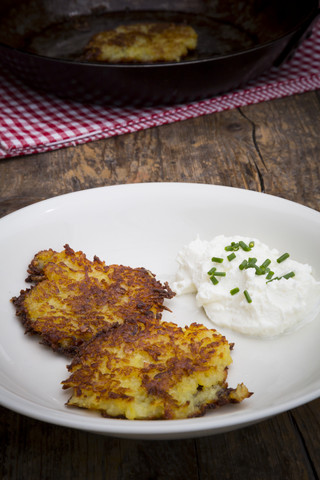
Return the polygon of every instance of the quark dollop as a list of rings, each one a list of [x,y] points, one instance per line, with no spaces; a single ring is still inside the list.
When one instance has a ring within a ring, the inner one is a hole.
[[[245,334],[260,336],[273,336],[296,329],[313,320],[320,311],[320,282],[316,281],[312,274],[311,265],[299,263],[285,253],[283,261],[278,261],[284,252],[269,247],[257,239],[236,236],[228,237],[221,235],[208,242],[197,238],[179,252],[177,259],[179,266],[176,280],[171,287],[177,294],[196,293],[197,304],[203,308],[211,321],[217,326],[227,327]],[[247,251],[238,246],[241,241],[247,246],[251,245]],[[262,271],[259,267],[268,264]]]

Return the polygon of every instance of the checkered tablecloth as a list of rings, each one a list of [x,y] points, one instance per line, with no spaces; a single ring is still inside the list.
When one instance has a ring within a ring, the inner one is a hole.
[[[179,121],[234,108],[305,92],[320,88],[320,20],[314,26],[312,35],[301,44],[292,59],[278,68],[273,67],[270,71],[251,82],[243,89],[239,89],[220,96],[186,104],[154,108],[122,108],[109,106],[87,105],[60,99],[49,94],[36,92],[9,74],[0,73],[0,158],[4,158],[47,151],[100,139]]]

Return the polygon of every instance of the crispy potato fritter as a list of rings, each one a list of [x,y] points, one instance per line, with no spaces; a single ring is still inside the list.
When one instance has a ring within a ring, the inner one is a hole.
[[[17,314],[26,328],[26,332],[38,334],[44,343],[56,351],[74,356],[68,368],[70,377],[62,382],[63,389],[72,391],[66,406],[82,408],[99,412],[105,417],[122,418],[133,420],[181,419],[204,415],[207,409],[214,408],[230,403],[238,403],[252,395],[243,383],[234,388],[229,388],[227,383],[228,367],[232,363],[231,352],[233,346],[217,331],[196,323],[183,327],[162,320],[162,313],[165,308],[164,300],[172,298],[174,294],[166,282],[163,286],[151,272],[143,268],[133,268],[120,265],[107,265],[96,256],[90,261],[82,251],[75,252],[66,244],[63,251],[43,250],[36,254],[29,266],[27,281],[33,284],[31,288],[21,291],[19,296],[12,298]]]
[[[35,255],[28,269],[29,276],[26,280],[35,284],[29,289],[21,291],[19,297],[14,297],[12,301],[16,308],[16,312],[29,332],[41,335],[43,343],[47,344],[54,350],[73,355],[81,344],[87,341],[100,331],[115,323],[122,323],[128,319],[136,321],[142,318],[149,321],[159,321],[161,317],[161,312],[166,308],[163,303],[165,299],[173,298],[174,294],[167,284],[162,285],[151,272],[143,268],[132,268],[120,265],[113,265],[107,266],[98,257],[94,257],[93,261],[88,260],[83,252],[75,252],[66,244],[64,251],[59,253],[52,250],[44,250]]]
[[[202,325],[194,323],[184,328],[179,327],[173,323],[161,322],[157,324],[144,321],[133,322],[129,321],[99,334],[80,349],[68,368],[71,373],[70,378],[62,382],[64,389],[73,388],[73,394],[66,405],[100,411],[104,416],[132,419],[177,419],[203,415],[207,409],[230,403],[240,402],[251,395],[243,384],[238,385],[235,389],[229,388],[226,381],[228,367],[232,361],[230,351],[232,347],[223,336],[213,329],[209,329]]]
[[[93,36],[86,48],[84,58],[90,61],[96,61],[114,63],[128,63],[177,62],[187,55],[188,51],[196,49],[197,43],[197,35],[194,29],[190,26],[181,24],[163,23],[140,23],[142,24],[124,25],[119,26],[115,29],[101,32]]]

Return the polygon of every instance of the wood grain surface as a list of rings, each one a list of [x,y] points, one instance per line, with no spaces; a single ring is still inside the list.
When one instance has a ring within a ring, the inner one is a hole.
[[[196,182],[237,187],[263,192],[292,200],[320,211],[320,92],[312,92],[205,116],[189,120],[47,153],[0,160],[0,217],[27,205],[55,196],[84,189],[108,185],[143,182]],[[266,480],[320,480],[320,398],[305,405],[252,426],[224,434],[195,439],[162,441],[127,440],[101,436],[44,423],[1,408],[1,451],[0,478],[4,480],[72,479],[149,480],[205,480],[209,479]]]

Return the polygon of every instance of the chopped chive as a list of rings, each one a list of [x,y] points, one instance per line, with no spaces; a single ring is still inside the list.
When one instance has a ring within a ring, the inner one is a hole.
[[[231,244],[225,247],[225,250],[228,251],[235,251],[239,250],[239,243],[233,242],[231,242]]]
[[[259,268],[260,271],[262,275],[267,274],[270,272],[270,268],[266,267],[265,267],[261,265]]]
[[[226,276],[226,272],[216,272],[215,271],[214,276]]]
[[[287,279],[291,278],[295,276],[295,273],[292,271],[280,277],[275,277],[271,279],[266,283],[268,283],[274,280],[281,280],[283,278]]]
[[[283,278],[287,279],[291,278],[295,276],[295,273],[292,271],[288,273],[284,275],[283,274]]]
[[[258,275],[264,275],[265,273],[265,269],[257,266],[255,266],[255,274]]]
[[[210,277],[211,282],[215,285],[217,285],[219,283],[217,279],[216,280],[215,276],[211,276],[213,277]]]
[[[280,256],[277,260],[277,263],[281,263],[289,257],[289,253],[284,253],[284,254]]]
[[[230,293],[232,295],[234,295],[240,291],[241,290],[237,287],[236,287],[232,289],[231,288]]]
[[[255,265],[257,261],[258,260],[254,257],[249,257],[248,261],[248,265],[249,269],[251,267],[255,267]]]
[[[243,260],[243,262],[239,265],[239,269],[242,270],[246,268],[247,268],[248,263],[247,260]]]
[[[221,263],[223,262],[223,258],[217,257],[212,257],[211,261],[217,263]]]
[[[239,241],[239,246],[245,251],[250,251],[251,249],[245,242],[241,241]]]
[[[260,267],[260,268],[263,267],[265,268],[269,266],[271,262],[271,261],[270,259],[266,259],[262,264]]]
[[[234,252],[232,253],[231,254],[227,256],[227,258],[229,261],[229,262],[233,260],[235,257],[236,259],[236,255]]]
[[[244,241],[239,241],[238,243],[236,242],[231,242],[231,244],[225,247],[225,250],[228,251],[235,251],[239,250],[240,246],[244,251],[250,251],[254,246],[254,241],[250,241],[248,246]]]
[[[270,280],[274,274],[274,272],[270,270],[269,271],[266,277],[267,280]]]
[[[245,291],[243,292],[246,299],[248,303],[252,303],[252,300],[247,290],[243,290]]]
[[[207,273],[209,276],[213,275],[215,273],[216,269],[216,267],[212,267]]]
[[[223,261],[223,258],[217,257],[212,257],[211,260],[211,262],[220,263],[224,262]]]

